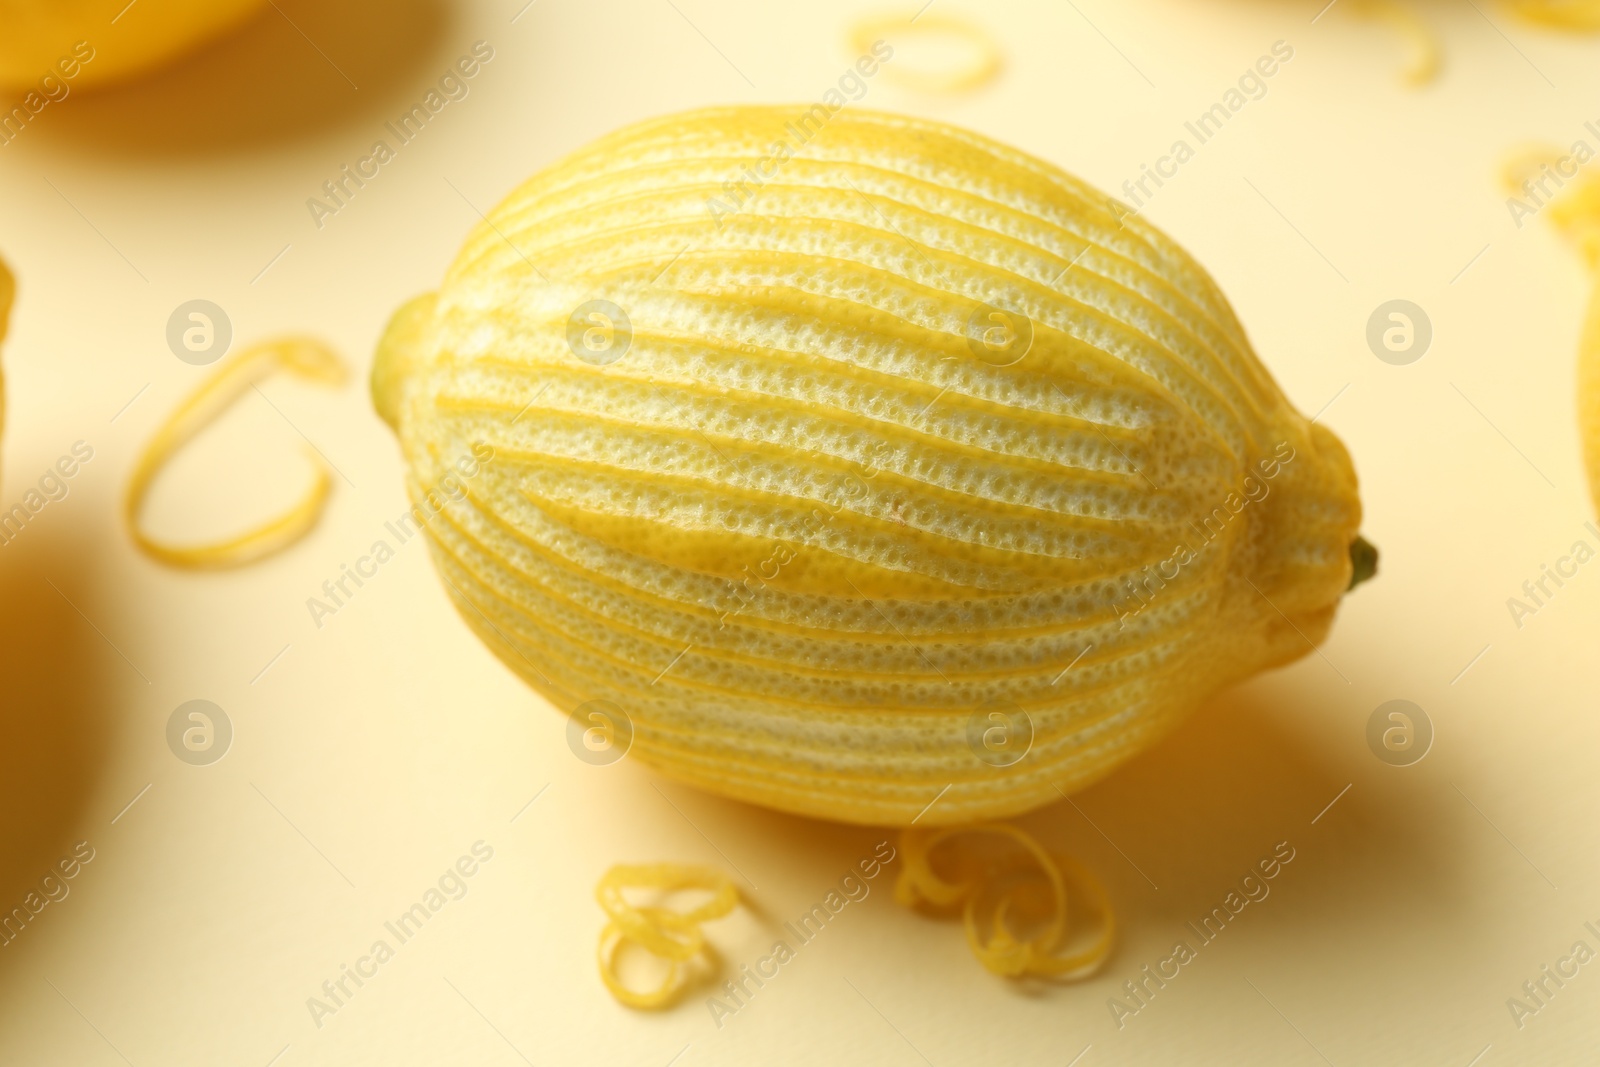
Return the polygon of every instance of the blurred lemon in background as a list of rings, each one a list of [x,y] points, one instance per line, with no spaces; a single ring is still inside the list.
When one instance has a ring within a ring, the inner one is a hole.
[[[4,343],[7,333],[10,309],[13,302],[15,291],[14,279],[3,260],[0,260],[0,344]],[[4,429],[5,399],[3,374],[0,374],[0,432]]]
[[[131,0],[0,0],[0,86],[18,88],[40,85],[47,95],[54,85],[66,84],[76,88],[103,84],[143,74],[174,59],[234,27],[263,6],[266,0]]]

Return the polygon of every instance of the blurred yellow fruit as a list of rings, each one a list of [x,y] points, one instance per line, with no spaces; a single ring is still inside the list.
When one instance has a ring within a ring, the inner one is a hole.
[[[964,130],[914,118],[824,105],[714,109],[646,122],[603,138],[525,182],[473,230],[439,290],[403,306],[381,342],[373,377],[375,406],[399,433],[412,497],[440,571],[464,617],[500,658],[572,718],[567,737],[581,759],[621,748],[687,783],[787,811],[872,825],[959,824],[1024,812],[1089,784],[1152,743],[1219,688],[1312,651],[1353,578],[1369,574],[1355,474],[1339,439],[1295,410],[1257,359],[1229,304],[1201,266],[1140,216],[1050,164]]]
[[[158,67],[237,25],[266,4],[262,0],[117,0],[0,0],[0,86],[15,88],[37,86],[47,76],[75,89],[124,79]]]
[[[4,343],[8,332],[9,314],[15,295],[15,281],[4,261],[0,259],[0,346]],[[5,396],[3,372],[0,372],[0,434],[3,434],[5,419]]]
[[[1600,515],[1600,282],[1597,282],[1589,304],[1581,334],[1578,375],[1579,423],[1586,469],[1596,513]]]
[[[1510,155],[1501,175],[1520,229],[1523,220],[1542,211],[1553,227],[1579,251],[1594,278],[1594,287],[1580,335],[1577,381],[1579,427],[1586,469],[1596,511],[1600,514],[1600,177],[1579,169],[1587,159],[1555,147],[1527,147]],[[1560,192],[1546,204],[1536,190],[1547,189],[1552,182]]]
[[[1600,29],[1600,0],[1504,0],[1512,11],[1526,20],[1552,27],[1583,32],[1592,32]]]

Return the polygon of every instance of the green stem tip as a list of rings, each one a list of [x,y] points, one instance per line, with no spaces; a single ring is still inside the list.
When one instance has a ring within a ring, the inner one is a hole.
[[[1352,576],[1346,592],[1352,590],[1362,583],[1376,576],[1378,569],[1379,551],[1369,542],[1359,535],[1350,545],[1349,552],[1352,564]]]

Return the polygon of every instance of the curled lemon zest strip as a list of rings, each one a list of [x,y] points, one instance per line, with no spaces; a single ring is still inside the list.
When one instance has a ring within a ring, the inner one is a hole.
[[[702,923],[727,915],[739,901],[738,891],[728,876],[709,868],[670,864],[615,865],[606,872],[596,886],[596,899],[609,918],[600,935],[597,956],[601,979],[614,997],[625,1005],[654,1011],[672,1005],[686,986],[685,965],[699,956],[716,959],[701,930]],[[658,988],[642,992],[626,987],[617,971],[617,957],[625,944],[632,944],[668,962],[668,971]],[[628,889],[651,889],[667,893],[686,890],[705,890],[712,894],[708,901],[683,913],[661,906],[633,904],[627,897]]]
[[[312,339],[292,337],[271,340],[240,351],[176,407],[148,442],[134,467],[124,498],[123,517],[134,543],[145,553],[167,564],[190,569],[211,569],[241,566],[280,551],[307,533],[318,522],[331,488],[331,479],[314,450],[307,450],[316,467],[316,480],[299,502],[278,516],[229,539],[207,544],[177,547],[152,538],[141,529],[140,520],[149,488],[169,458],[215,419],[249,389],[275,371],[284,371],[298,378],[337,387],[346,378],[343,364],[333,350]]]
[[[894,889],[897,902],[908,907],[924,906],[938,912],[961,908],[968,943],[977,959],[991,973],[1008,977],[1048,977],[1064,980],[1084,977],[1094,972],[1109,955],[1115,936],[1114,914],[1104,889],[1086,869],[1068,857],[1052,854],[1024,830],[1006,823],[982,823],[933,829],[906,828],[901,835],[902,866]],[[933,851],[955,838],[974,835],[1000,836],[1020,846],[1021,851],[1008,859],[978,863],[954,846],[946,849],[954,881],[936,872],[930,859]],[[1043,875],[1052,899],[1051,918],[1033,938],[1020,939],[1007,922],[1017,909],[1021,890]],[[1058,952],[1073,926],[1074,912],[1064,870],[1087,901],[1086,914],[1097,919],[1099,932],[1087,947],[1064,955]],[[981,902],[1010,881],[1010,888],[1001,893],[987,924],[980,920]]]
[[[878,40],[891,36],[903,39],[915,34],[934,36],[942,34],[966,40],[976,48],[972,59],[964,66],[944,71],[918,70],[886,63],[882,68],[887,78],[914,90],[931,93],[957,93],[975,90],[995,78],[1003,67],[1003,55],[997,40],[979,24],[955,15],[926,11],[919,16],[887,15],[864,18],[855,24],[849,34],[850,45],[857,55],[867,55]]]
[[[1573,162],[1572,158],[1549,146],[1533,146],[1518,151],[1509,156],[1503,167],[1502,180],[1508,192],[1517,196],[1528,196],[1524,184],[1552,170],[1561,186],[1555,196],[1540,208],[1560,234],[1568,240],[1580,251],[1591,270],[1600,270],[1600,176],[1579,172],[1570,176],[1559,169],[1561,163]]]
[[[1410,47],[1410,59],[1403,72],[1404,79],[1409,85],[1420,86],[1432,82],[1437,76],[1441,66],[1441,50],[1437,35],[1428,23],[1411,7],[1396,0],[1359,0],[1353,7],[1356,11],[1370,18],[1383,20],[1398,31]]]
[[[1600,0],[1504,0],[1513,13],[1527,21],[1545,26],[1578,31],[1600,31]]]
[[[1565,185],[1540,209],[1560,234],[1578,249],[1595,278],[1595,289],[1591,296],[1580,336],[1577,378],[1578,419],[1585,466],[1596,511],[1600,514],[1600,176],[1592,172],[1569,177],[1556,168],[1558,163],[1572,160],[1554,148],[1527,148],[1509,157],[1501,175],[1507,189],[1517,196],[1527,195],[1522,183],[1552,168]]]

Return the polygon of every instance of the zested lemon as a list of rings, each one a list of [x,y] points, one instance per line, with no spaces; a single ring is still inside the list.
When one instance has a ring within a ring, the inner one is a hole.
[[[671,776],[718,793],[806,815],[873,824],[949,824],[1023,812],[1090,783],[1154,741],[1218,688],[1306,653],[1325,636],[1361,548],[1356,478],[1341,442],[1294,410],[1261,365],[1215,282],[1173,242],[1109,198],[1049,164],[961,129],[905,117],[821,106],[713,109],[646,122],[603,138],[522,184],[472,232],[439,291],[404,305],[382,339],[373,375],[375,407],[398,432],[415,501],[428,500],[433,556],[463,615],[495,653],[557,706]]]

